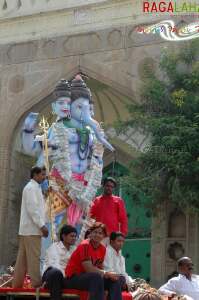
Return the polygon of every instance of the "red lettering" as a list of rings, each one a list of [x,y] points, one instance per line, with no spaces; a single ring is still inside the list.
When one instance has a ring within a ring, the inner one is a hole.
[[[137,29],[138,32],[140,33],[144,33],[144,27],[138,26]]]
[[[149,12],[149,2],[144,1],[143,4],[143,12]]]
[[[167,12],[174,12],[173,3],[171,2],[170,1],[168,7]]]
[[[151,12],[158,12],[158,10],[155,2],[154,1],[151,8]]]
[[[176,27],[173,27],[172,30],[172,32],[176,32],[177,34],[178,30]]]
[[[165,1],[161,1],[158,3],[155,1],[151,2],[151,3],[147,1],[144,1],[143,4],[143,12],[149,12],[153,13],[162,12],[162,13],[167,12],[171,13],[174,12],[174,9],[172,1],[168,1],[170,2],[168,3]]]
[[[166,3],[164,2],[160,2],[159,5],[159,11],[161,12],[165,12],[166,10]]]

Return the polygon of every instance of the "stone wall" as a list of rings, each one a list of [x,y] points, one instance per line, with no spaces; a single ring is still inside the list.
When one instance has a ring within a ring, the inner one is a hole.
[[[9,188],[13,185],[13,164],[16,157],[14,139],[20,127],[25,115],[30,111],[39,111],[45,106],[47,102],[52,101],[48,97],[51,93],[59,79],[63,77],[69,79],[80,70],[87,74],[88,76],[108,85],[112,87],[121,94],[125,94],[133,99],[139,88],[140,80],[140,69],[146,58],[151,59],[155,62],[158,58],[162,44],[162,40],[156,40],[154,46],[150,45],[147,46],[147,41],[141,40],[139,36],[134,32],[134,26],[127,26],[119,27],[89,32],[85,34],[78,34],[67,36],[56,37],[50,40],[41,39],[25,43],[20,43],[0,45],[1,82],[0,99],[0,138],[1,142],[0,157],[0,171],[2,180],[0,182],[0,235],[2,242],[0,246],[0,263],[6,263],[10,262],[14,255],[12,242],[8,235],[8,228],[18,227],[18,213],[14,216],[15,209],[12,202],[13,195]],[[20,158],[15,167],[21,169]],[[5,215],[10,217],[5,219]]]
[[[152,235],[152,247],[151,251],[152,255],[151,260],[151,274],[152,282],[154,286],[159,287],[163,283],[167,281],[177,270],[177,261],[180,257],[184,256],[188,256],[192,258],[194,265],[194,272],[199,273],[198,253],[199,237],[199,219],[197,214],[185,214],[181,211],[177,211],[170,205],[166,204],[160,208],[157,216],[153,218]]]
[[[92,5],[100,5],[98,4],[109,2],[108,0],[75,0],[77,1],[69,0],[64,0],[66,1],[59,0],[55,1],[51,0],[42,0],[44,1],[38,0],[1,0],[0,3],[0,18],[3,19],[9,19],[19,17],[23,17],[37,14],[58,11],[66,9],[73,9],[81,7],[88,7]]]

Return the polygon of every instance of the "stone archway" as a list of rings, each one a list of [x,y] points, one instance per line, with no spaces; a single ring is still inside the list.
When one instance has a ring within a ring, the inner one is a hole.
[[[7,199],[7,209],[6,213],[7,217],[6,229],[9,228],[10,235],[4,235],[4,245],[6,245],[7,250],[4,254],[4,260],[6,264],[11,262],[15,259],[18,244],[17,241],[17,236],[20,212],[21,198],[21,193],[23,188],[29,177],[29,170],[32,165],[34,165],[35,160],[21,153],[20,142],[20,133],[22,124],[25,117],[29,111],[39,112],[42,114],[48,114],[50,105],[53,100],[51,93],[38,101],[37,98],[27,102],[28,103],[19,109],[20,113],[17,124],[12,132],[9,151],[10,153],[8,171],[7,192],[8,194]],[[89,77],[88,82],[87,82],[93,93],[93,97],[98,107],[98,111],[96,112],[98,121],[101,121],[106,112],[99,111],[105,104],[103,109],[107,111],[108,107],[112,105],[109,109],[110,114],[112,112],[111,121],[114,122],[114,114],[117,118],[120,109],[120,116],[121,118],[125,110],[124,101],[130,101],[129,97],[119,93],[117,96],[117,90],[106,84],[106,85],[100,81]],[[51,91],[52,91],[56,83],[54,82],[50,85],[44,86],[45,92],[41,95],[45,95]],[[73,69],[65,76],[60,76],[60,78],[64,77],[70,79],[76,74],[78,69]],[[122,157],[121,150],[117,147],[118,155]],[[101,76],[95,73],[96,79]],[[115,102],[119,106],[117,110],[115,106]],[[110,159],[109,154],[106,154],[107,158]],[[85,73],[89,76],[91,74]],[[127,111],[125,117],[127,116]]]
[[[8,217],[5,221],[5,216],[8,216],[10,196],[8,189],[11,183],[10,170],[12,167],[11,159],[13,146],[13,139],[17,132],[17,129],[23,120],[25,114],[36,106],[49,100],[44,100],[50,95],[57,81],[61,78],[69,79],[80,70],[92,78],[101,82],[113,88],[121,95],[127,95],[133,100],[140,83],[141,79],[139,72],[140,64],[144,64],[144,58],[151,57],[155,60],[160,53],[162,41],[157,40],[153,46],[147,44],[139,39],[136,42],[136,35],[134,32],[134,25],[122,28],[107,29],[98,31],[100,37],[102,42],[99,47],[93,45],[91,51],[86,48],[81,48],[79,44],[79,39],[87,41],[89,33],[81,35],[77,34],[73,36],[74,45],[79,45],[78,51],[73,54],[72,52],[61,52],[61,54],[53,57],[51,52],[45,52],[44,40],[35,41],[31,43],[19,43],[11,46],[6,44],[4,47],[4,54],[8,50],[6,59],[2,63],[0,100],[0,139],[1,143],[0,148],[0,174],[1,178],[0,185],[0,235],[2,242],[0,246],[0,264],[4,264],[8,262],[9,255],[7,251],[10,238],[8,232],[9,224]],[[65,37],[56,37],[54,45],[62,45]],[[114,43],[115,32],[120,35],[120,44]],[[10,50],[12,54],[12,57],[8,55]],[[33,49],[42,50],[34,52]]]
[[[29,40],[18,42],[17,36],[14,44],[9,43],[0,46],[1,53],[0,60],[0,68],[1,72],[0,83],[0,184],[0,236],[1,240],[0,249],[0,264],[7,264],[12,257],[16,242],[11,245],[13,237],[16,238],[17,227],[15,222],[10,228],[11,220],[19,217],[11,213],[16,208],[10,200],[13,195],[9,188],[12,184],[12,177],[13,161],[17,159],[19,162],[18,168],[20,168],[20,158],[13,156],[12,150],[15,144],[14,138],[17,133],[25,114],[35,107],[39,110],[39,105],[44,102],[51,93],[57,81],[61,78],[70,78],[80,70],[94,79],[107,84],[112,87],[122,95],[126,95],[130,97],[134,100],[134,95],[138,96],[139,88],[142,77],[142,73],[143,65],[148,61],[152,62],[153,66],[157,67],[158,60],[162,46],[167,46],[167,42],[162,41],[158,36],[138,35],[135,27],[141,20],[133,22],[131,18],[127,24],[114,23],[105,27],[99,27],[94,29],[90,27],[83,32],[68,32],[64,24],[65,29],[62,36],[58,36],[56,31],[54,36],[47,38],[29,36]],[[153,269],[152,278],[158,278],[157,284],[164,279],[165,270],[160,265],[165,263],[165,253],[164,244],[158,241],[153,242],[153,251],[152,264],[157,267]],[[161,227],[160,233],[153,229],[155,237],[161,236],[165,229]],[[20,177],[26,178],[27,174],[25,170],[21,171]],[[179,44],[173,44],[172,47],[178,47]],[[12,231],[14,236],[9,236]],[[73,47],[69,47],[71,41]],[[157,257],[159,258],[157,265]],[[131,143],[134,143],[133,138]]]

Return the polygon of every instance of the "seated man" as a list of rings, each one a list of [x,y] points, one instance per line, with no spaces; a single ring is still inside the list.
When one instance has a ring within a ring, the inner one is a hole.
[[[106,253],[104,263],[104,269],[107,270],[112,271],[119,275],[122,275],[125,279],[127,288],[129,291],[132,290],[133,284],[134,284],[134,280],[126,273],[125,263],[125,259],[122,255],[121,252],[125,239],[124,235],[120,232],[112,232],[110,236],[110,245],[108,245],[106,249]]]
[[[63,286],[63,279],[65,275],[65,267],[72,253],[75,249],[74,245],[76,241],[77,236],[77,232],[75,228],[69,225],[64,225],[60,231],[60,241],[52,244],[47,250],[43,270],[42,282],[45,282],[45,286],[50,290],[51,299],[56,300],[61,299],[62,290]]]
[[[190,258],[188,257],[182,257],[182,258],[178,260],[178,267],[179,275],[176,277],[171,278],[167,283],[159,288],[159,292],[164,295],[171,296],[178,295],[182,295],[187,297],[187,299],[198,300],[199,298],[199,277],[198,275],[194,275],[192,274],[193,270],[193,264]]]
[[[119,276],[112,272],[107,272],[103,270],[103,263],[106,251],[106,249],[101,243],[105,236],[107,235],[105,225],[101,223],[96,222],[90,229],[89,239],[82,241],[72,255],[68,262],[65,273],[66,273],[66,278],[64,281],[64,286],[67,288],[85,290],[89,292],[89,300],[104,300],[104,290],[108,290],[108,299],[113,300],[122,300],[121,287],[123,283]]]

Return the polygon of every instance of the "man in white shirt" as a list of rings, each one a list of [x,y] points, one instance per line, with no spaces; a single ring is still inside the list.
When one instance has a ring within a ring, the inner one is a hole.
[[[41,236],[48,237],[48,230],[45,225],[45,204],[41,189],[40,184],[46,177],[46,172],[45,168],[41,168],[36,166],[31,169],[31,179],[28,183],[23,190],[22,197],[21,212],[19,230],[19,248],[15,268],[13,282],[13,287],[18,288],[23,286],[24,280],[26,273],[28,273],[30,277],[32,286],[37,287],[41,285],[40,265],[41,243]]]
[[[193,270],[193,265],[192,260],[188,257],[181,257],[183,258],[179,259],[178,264],[179,275],[176,277],[171,278],[168,282],[159,288],[159,292],[164,295],[170,296],[181,295],[185,296],[187,300],[198,300],[199,298],[199,277],[198,275],[194,275],[192,274]]]
[[[77,235],[77,230],[72,226],[68,225],[64,225],[60,231],[60,241],[52,244],[47,250],[44,264],[43,271],[42,281],[45,282],[45,286],[50,290],[51,298],[53,300],[57,300],[61,299],[62,290],[63,286],[63,279],[65,275],[65,269],[69,259],[72,253],[75,249],[74,245],[76,241]]]
[[[110,235],[110,243],[107,247],[106,249],[106,253],[104,263],[104,270],[111,271],[115,272],[115,273],[119,274],[125,278],[125,282],[128,289],[130,291],[134,281],[126,272],[125,263],[125,258],[121,255],[121,250],[125,241],[125,238],[122,232],[112,232]]]

